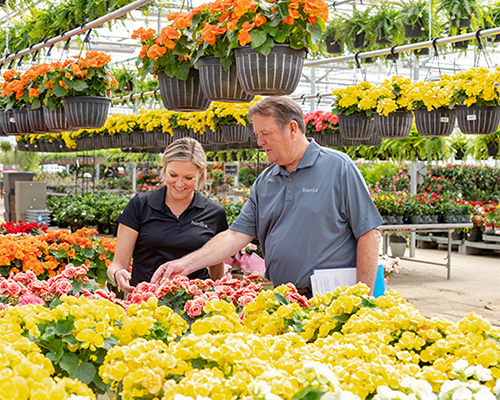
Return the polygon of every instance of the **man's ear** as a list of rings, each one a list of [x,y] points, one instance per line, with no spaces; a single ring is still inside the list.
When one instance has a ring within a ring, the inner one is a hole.
[[[296,137],[299,135],[301,135],[301,132],[299,128],[298,123],[294,120],[289,121],[290,131],[291,136],[295,138]]]

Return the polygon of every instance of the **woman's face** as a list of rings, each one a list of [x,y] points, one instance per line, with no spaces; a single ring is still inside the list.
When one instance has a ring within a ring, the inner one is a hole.
[[[167,192],[173,199],[180,200],[191,198],[196,189],[203,172],[191,161],[171,161],[166,165],[165,174],[165,183],[167,187]]]

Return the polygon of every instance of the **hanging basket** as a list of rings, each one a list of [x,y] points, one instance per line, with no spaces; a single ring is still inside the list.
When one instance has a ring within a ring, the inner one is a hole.
[[[166,133],[159,131],[144,131],[143,134],[143,142],[145,146],[146,147],[150,148],[151,147],[167,147],[167,140],[171,138],[171,136],[167,133]],[[169,144],[172,142],[170,141],[168,143]]]
[[[2,126],[3,131],[5,135],[17,135],[18,133],[17,127],[13,113],[12,109],[8,110],[3,110],[0,114],[0,122]]]
[[[326,48],[328,53],[333,54],[337,54],[342,52],[341,46],[339,42],[335,40],[335,36],[327,36],[325,39]]]
[[[233,63],[226,72],[220,62],[220,58],[209,56],[199,58],[198,62],[200,81],[202,90],[206,98],[212,101],[243,103],[250,102],[255,96],[244,92],[237,76],[237,70],[236,63]]]
[[[42,107],[34,109],[27,105],[27,114],[29,123],[31,128],[34,133],[47,133],[49,130],[45,122],[44,115],[44,111]]]
[[[192,129],[190,129],[189,133],[189,137],[190,137],[196,140],[201,144],[209,144],[208,138],[205,132],[201,133],[196,132]]]
[[[354,114],[350,115],[338,114],[339,121],[340,134],[343,139],[360,140],[366,140],[370,138],[372,130],[372,126],[373,122],[368,116],[364,115],[356,115]]]
[[[459,128],[464,134],[479,134],[484,135],[493,134],[497,131],[500,121],[500,106],[493,106],[489,107],[485,106],[479,106],[473,105],[469,107],[460,104],[456,109],[457,120]]]
[[[250,130],[249,126],[245,126],[237,124],[231,124],[229,125],[222,125],[221,129],[224,139],[226,143],[242,143],[246,142],[249,138],[249,130]]]
[[[178,128],[172,128],[173,134],[173,140],[175,140],[190,136],[189,129],[187,128],[183,129],[185,128],[176,127]]]
[[[31,134],[32,130],[29,123],[28,116],[28,112],[26,107],[21,108],[13,110],[13,115],[18,133],[17,132],[18,135]]]
[[[325,144],[325,146],[332,147],[342,147],[343,145],[343,140],[340,134],[341,133],[327,133],[323,135],[323,139]]]
[[[209,144],[225,144],[226,142],[221,128],[216,129],[215,131],[211,129],[207,126],[206,129],[205,135],[207,135],[207,139]]]
[[[365,37],[366,36],[365,32],[361,32],[355,36],[353,47],[356,49],[364,47]]]
[[[49,131],[55,132],[68,131],[71,129],[68,123],[64,112],[64,108],[59,108],[54,111],[44,107],[43,110],[43,114],[45,123]]]
[[[362,140],[360,145],[372,147],[376,146],[380,146],[382,142],[382,140],[379,135],[378,135],[374,126],[373,127],[373,128],[371,136],[368,140]]]
[[[160,92],[163,104],[169,111],[183,111],[187,112],[198,111],[204,111],[209,107],[210,101],[204,95],[201,87],[199,74],[198,70],[191,68],[187,80],[181,80],[177,78],[173,78],[168,76],[163,72],[158,73]]]
[[[105,97],[91,96],[76,96],[63,99],[64,109],[65,116],[70,126],[74,129],[98,129],[105,125],[111,101],[111,99]]]
[[[424,29],[423,25],[420,21],[416,21],[415,25],[408,24],[404,24],[405,33],[405,37],[410,38],[421,38],[423,37]]]
[[[274,44],[269,55],[265,56],[258,51],[253,49],[248,45],[236,48],[235,53],[238,78],[244,91],[249,94],[258,95],[288,95],[294,92],[300,80],[304,61],[307,53],[305,49],[293,49],[287,44]]]
[[[377,133],[381,139],[403,139],[409,136],[413,120],[413,115],[411,112],[399,111],[393,111],[386,116],[376,113],[374,116],[374,120]]]
[[[416,128],[420,136],[425,137],[439,137],[450,136],[454,128],[456,120],[456,112],[447,108],[441,108],[429,111],[425,109],[417,109],[412,112],[414,112]]]

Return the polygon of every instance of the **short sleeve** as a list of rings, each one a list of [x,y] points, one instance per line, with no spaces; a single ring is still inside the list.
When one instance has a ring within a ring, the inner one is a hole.
[[[354,164],[349,164],[346,169],[344,186],[346,191],[344,198],[345,200],[345,211],[355,237],[357,239],[369,231],[376,228],[384,222],[372,199],[364,179],[359,170]]]
[[[257,237],[257,204],[256,193],[257,191],[255,187],[258,180],[252,187],[250,195],[244,205],[239,215],[236,219],[231,225],[230,229],[247,235]]]
[[[227,215],[223,207],[221,207],[221,209],[217,216],[218,220],[218,225],[217,223],[218,228],[216,234],[217,234],[228,229]]]
[[[120,223],[134,230],[139,232],[141,224],[141,218],[143,207],[145,206],[145,202],[140,195],[135,195],[129,202],[125,207],[122,212],[117,219],[117,223]]]

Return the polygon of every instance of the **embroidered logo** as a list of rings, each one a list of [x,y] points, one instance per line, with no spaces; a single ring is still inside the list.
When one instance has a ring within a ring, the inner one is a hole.
[[[207,225],[203,222],[205,221],[199,221],[199,222],[192,220],[191,223],[193,225],[205,228],[205,229],[209,229]]]
[[[314,187],[309,188],[305,188],[304,186],[303,191],[303,192],[308,193],[317,193],[319,189]]]

